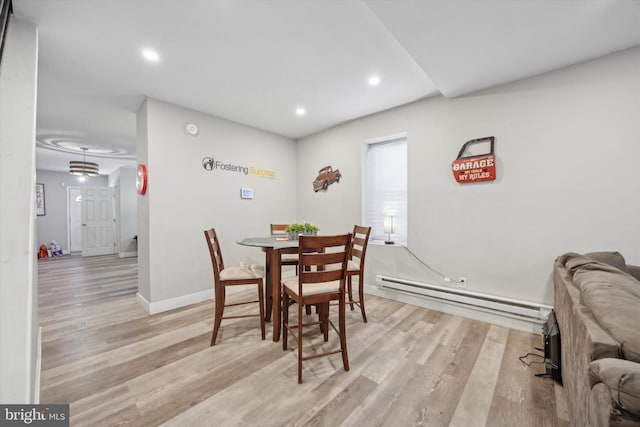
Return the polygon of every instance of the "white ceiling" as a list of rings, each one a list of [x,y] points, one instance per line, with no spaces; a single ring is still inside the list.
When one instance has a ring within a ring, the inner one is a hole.
[[[286,0],[126,0],[13,0],[15,15],[39,27],[38,138],[37,168],[66,171],[70,159],[78,160],[81,147],[87,147],[104,174],[112,172],[120,164],[135,164],[135,115],[145,95],[296,139],[353,119],[430,96],[456,97],[640,45],[640,0],[443,0],[408,1],[400,0]],[[161,60],[153,65],[141,57],[143,47],[158,50]],[[380,85],[371,88],[366,82],[372,74],[381,78]],[[294,112],[298,106],[305,106],[308,115],[298,118]],[[67,152],[55,151],[44,147],[64,148]]]

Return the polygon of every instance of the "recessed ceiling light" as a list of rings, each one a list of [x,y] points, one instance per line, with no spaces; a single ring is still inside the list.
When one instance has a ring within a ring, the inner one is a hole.
[[[371,76],[368,81],[368,84],[371,86],[377,86],[380,82],[380,77],[376,76]]]
[[[307,115],[306,114],[306,109],[302,107],[298,107],[295,112],[296,112],[296,115],[301,116]]]
[[[159,61],[159,55],[156,51],[149,49],[144,49],[142,52],[143,57],[149,61],[151,62],[155,62]]]

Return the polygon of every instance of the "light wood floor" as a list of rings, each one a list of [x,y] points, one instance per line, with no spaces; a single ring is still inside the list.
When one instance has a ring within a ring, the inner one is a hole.
[[[549,379],[533,376],[542,370],[541,365],[526,366],[517,358],[540,344],[539,336],[372,296],[367,298],[369,323],[363,323],[356,310],[347,314],[348,344],[351,371],[343,371],[340,355],[308,361],[304,366],[302,386],[297,384],[295,352],[282,350],[281,343],[261,340],[256,318],[224,320],[217,346],[209,347],[214,304],[209,301],[149,317],[136,303],[137,275],[136,258],[99,257],[85,258],[69,256],[39,261],[39,294],[42,340],[41,403],[70,403],[71,425],[198,426],[514,426],[568,426],[562,389]],[[314,329],[309,328],[308,343],[324,345]],[[236,312],[252,310],[252,306],[240,306]],[[334,345],[337,341],[334,333],[327,345]]]

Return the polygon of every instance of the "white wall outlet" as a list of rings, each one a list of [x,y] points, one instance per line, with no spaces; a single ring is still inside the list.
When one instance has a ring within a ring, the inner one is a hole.
[[[458,282],[459,287],[462,288],[466,288],[467,286],[467,278],[465,277],[459,277]]]

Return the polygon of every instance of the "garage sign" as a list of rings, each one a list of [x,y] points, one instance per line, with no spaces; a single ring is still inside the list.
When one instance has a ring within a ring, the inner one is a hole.
[[[480,138],[467,141],[460,150],[456,159],[452,163],[452,173],[457,182],[461,184],[475,182],[492,181],[496,179],[496,171],[494,149],[494,136]]]

